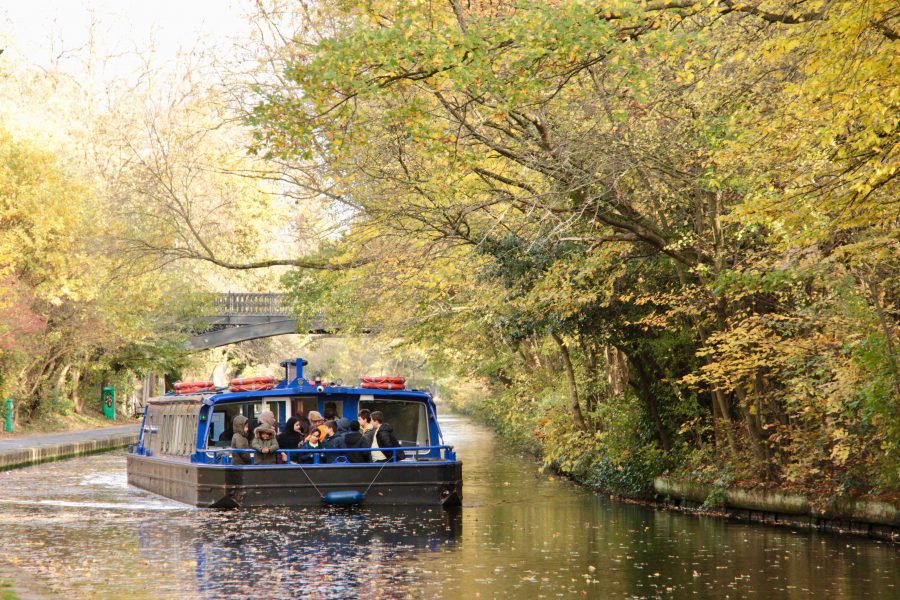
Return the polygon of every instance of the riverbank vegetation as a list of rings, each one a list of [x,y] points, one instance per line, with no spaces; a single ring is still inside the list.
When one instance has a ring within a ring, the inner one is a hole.
[[[143,69],[134,80],[96,91],[57,70],[14,64],[4,75],[0,148],[0,394],[14,396],[26,417],[73,409],[100,384],[157,371],[177,375],[191,360],[183,346],[204,290],[271,289],[280,276],[300,320],[320,318],[348,333],[377,335],[430,366],[428,381],[455,379],[443,392],[544,456],[545,461],[602,489],[641,495],[660,472],[726,484],[791,487],[828,494],[897,495],[900,475],[900,207],[897,180],[900,163],[900,9],[890,0],[430,1],[257,2],[252,39],[210,61]],[[246,349],[225,354],[244,366],[255,360]]]
[[[504,432],[538,446],[548,462],[606,489],[641,494],[655,474],[667,471],[711,481],[774,485],[832,493],[897,494],[900,463],[900,380],[898,376],[900,257],[898,188],[900,91],[897,71],[900,10],[890,1],[464,2],[325,2],[305,5],[301,28],[280,48],[278,81],[256,87],[261,99],[252,115],[258,155],[292,164],[309,175],[294,181],[307,193],[329,199],[345,215],[345,226],[320,249],[320,270],[300,269],[285,277],[300,315],[323,315],[346,328],[402,332],[406,342],[427,352],[432,365],[491,385],[476,407]]]
[[[0,399],[13,398],[18,430],[58,421],[57,428],[73,422],[58,415],[91,413],[99,404],[101,386],[114,385],[123,415],[130,409],[130,400],[141,395],[141,378],[151,387],[166,374],[170,382],[193,360],[185,345],[205,294],[226,280],[200,264],[174,260],[177,256],[154,252],[155,246],[171,249],[194,227],[208,250],[227,257],[230,247],[241,246],[248,255],[246,236],[256,238],[280,214],[266,203],[266,218],[244,219],[260,211],[253,194],[265,191],[225,172],[252,163],[232,129],[211,117],[221,107],[207,86],[190,80],[202,77],[196,65],[155,67],[149,52],[144,54],[132,79],[101,80],[102,71],[117,59],[91,53],[92,44],[56,58],[48,67],[28,63],[14,46],[4,51],[0,111]],[[165,206],[185,217],[177,220],[159,206]],[[221,147],[236,148],[237,152],[223,153]],[[232,210],[238,197],[243,210]]]

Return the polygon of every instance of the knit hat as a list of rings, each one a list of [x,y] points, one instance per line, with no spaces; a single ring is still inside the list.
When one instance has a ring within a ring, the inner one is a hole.
[[[310,422],[311,423],[315,421],[319,421],[323,419],[322,415],[318,412],[316,411],[312,411],[308,413],[307,417]]]

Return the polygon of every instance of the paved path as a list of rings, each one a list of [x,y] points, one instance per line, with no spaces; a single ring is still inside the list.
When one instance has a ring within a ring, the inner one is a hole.
[[[4,439],[0,439],[0,452],[10,449],[28,448],[38,445],[53,445],[57,444],[92,440],[111,435],[137,433],[141,427],[137,424],[125,425],[78,431],[38,434]]]
[[[38,463],[124,447],[136,441],[140,426],[136,424],[88,430],[57,433],[39,434],[0,440],[0,470],[20,467]]]

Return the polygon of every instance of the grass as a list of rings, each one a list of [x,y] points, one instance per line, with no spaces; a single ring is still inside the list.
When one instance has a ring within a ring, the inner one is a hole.
[[[63,414],[55,413],[39,415],[35,420],[27,423],[20,422],[16,423],[13,435],[20,435],[68,431],[73,431],[98,428],[115,425],[122,425],[132,423],[132,420],[123,418],[119,413],[115,422],[106,419],[100,411],[86,407],[82,415],[73,413]],[[4,431],[0,422],[0,440],[8,436]],[[4,600],[1,596],[0,600]]]
[[[12,585],[8,580],[0,579],[0,600],[19,600],[19,596],[11,589]]]

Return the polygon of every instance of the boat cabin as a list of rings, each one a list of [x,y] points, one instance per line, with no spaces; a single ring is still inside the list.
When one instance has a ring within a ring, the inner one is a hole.
[[[244,415],[254,428],[263,412],[273,411],[280,431],[292,416],[318,411],[326,420],[344,418],[355,420],[361,410],[381,411],[393,428],[395,436],[403,447],[430,448],[444,444],[430,393],[415,390],[359,388],[303,379],[302,367],[307,362],[300,358],[282,362],[286,377],[271,389],[234,392],[228,391],[219,392],[207,391],[182,395],[172,394],[150,400],[145,413],[138,453],[150,455],[171,455],[189,457],[195,462],[228,461],[229,456],[215,451],[230,447],[233,432],[231,424],[236,416]],[[416,451],[417,458],[437,458],[440,454],[439,449]]]

